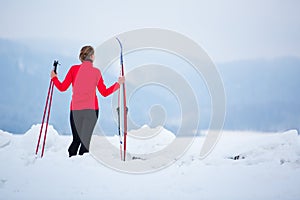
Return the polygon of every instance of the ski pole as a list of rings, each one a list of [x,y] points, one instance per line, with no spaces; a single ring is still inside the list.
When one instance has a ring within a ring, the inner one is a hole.
[[[50,116],[50,112],[52,103],[52,99],[53,93],[54,84],[51,78],[50,82],[47,95],[46,102],[43,114],[42,123],[40,130],[39,136],[38,138],[38,142],[36,148],[36,155],[37,155],[39,148],[42,132],[43,130],[44,122],[46,114],[47,112],[46,126],[45,130],[43,143],[41,157],[43,157],[45,144],[46,142],[46,138],[48,127],[49,120]],[[54,61],[54,65],[53,63],[54,68],[54,72],[57,73],[57,65],[59,64],[58,61]],[[48,105],[49,102],[49,107]],[[50,103],[49,101],[50,99]]]
[[[46,111],[48,107],[49,97],[51,89],[52,84],[52,80],[50,80],[48,91],[47,95],[46,102],[43,114],[42,122],[39,135],[38,140],[38,142],[36,148],[36,153],[35,151],[36,155],[37,155],[39,147],[41,137],[44,123],[46,112]]]
[[[50,115],[51,108],[52,102],[53,91],[54,85],[53,81],[51,81],[51,89],[50,98],[50,102],[49,104],[47,117],[45,130],[43,143],[42,148],[41,158],[42,156],[43,158],[45,145],[46,143],[46,139],[48,127]]]

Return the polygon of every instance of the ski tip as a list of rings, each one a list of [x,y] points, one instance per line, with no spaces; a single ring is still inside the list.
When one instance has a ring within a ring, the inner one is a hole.
[[[118,37],[114,38],[117,40],[122,50],[122,44],[119,38]]]

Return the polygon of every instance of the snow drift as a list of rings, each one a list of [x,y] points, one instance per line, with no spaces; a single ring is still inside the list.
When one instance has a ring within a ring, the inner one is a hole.
[[[228,132],[224,132],[220,140],[211,154],[204,161],[199,158],[200,150],[204,140],[204,136],[195,138],[193,144],[184,156],[165,169],[151,173],[140,175],[135,175],[119,172],[107,167],[94,159],[90,154],[68,158],[67,149],[72,137],[59,135],[53,127],[49,125],[45,154],[42,159],[34,155],[40,125],[35,125],[23,135],[15,135],[0,130],[0,199],[107,199],[216,199],[300,199],[300,193],[298,186],[300,182],[300,140],[297,131],[293,130],[282,133]],[[128,149],[132,154],[157,152],[169,145],[175,138],[174,134],[162,128],[158,131],[145,126],[132,132],[128,142]],[[118,148],[119,138],[115,136],[107,138],[114,147]],[[139,164],[147,161],[141,159],[130,159],[131,164]],[[118,156],[111,156],[116,162],[120,162]],[[152,131],[158,134],[148,134]]]

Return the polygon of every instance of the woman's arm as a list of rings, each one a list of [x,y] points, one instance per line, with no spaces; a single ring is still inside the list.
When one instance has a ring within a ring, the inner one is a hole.
[[[65,78],[62,83],[59,81],[56,75],[52,70],[51,75],[51,77],[54,84],[57,88],[57,89],[61,91],[61,92],[66,91],[72,82],[73,79],[72,74],[72,67],[68,72]]]
[[[108,88],[106,88],[106,87],[103,80],[102,76],[100,74],[100,79],[97,86],[98,90],[102,96],[106,97],[113,93],[114,92],[119,89],[120,85],[118,82],[114,83],[113,85]]]

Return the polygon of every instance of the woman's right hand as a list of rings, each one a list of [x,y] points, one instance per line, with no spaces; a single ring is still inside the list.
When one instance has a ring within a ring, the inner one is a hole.
[[[51,72],[51,79],[55,77],[57,77],[57,75],[54,71],[53,69]]]

